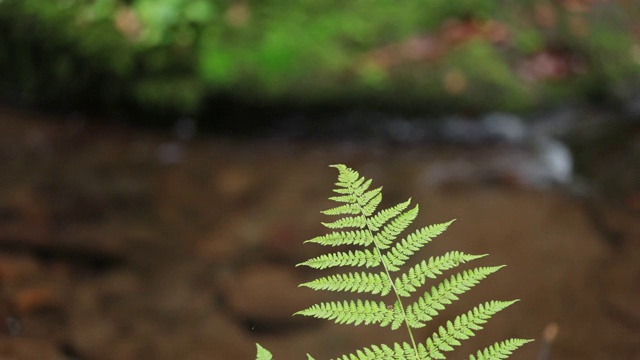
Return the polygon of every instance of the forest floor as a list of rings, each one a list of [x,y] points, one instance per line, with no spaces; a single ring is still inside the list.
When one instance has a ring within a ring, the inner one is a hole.
[[[293,265],[327,249],[301,243],[324,232],[320,210],[326,209],[337,172],[326,165],[344,162],[384,187],[384,208],[409,198],[421,208],[416,224],[422,226],[456,218],[450,229],[418,255],[423,257],[452,250],[491,255],[476,262],[482,265],[509,265],[470,291],[434,321],[438,324],[486,300],[518,298],[522,301],[492,319],[483,330],[455,353],[458,359],[493,342],[511,337],[536,338],[516,354],[516,359],[640,359],[640,221],[635,211],[591,198],[571,196],[561,189],[543,191],[526,187],[505,173],[488,182],[470,178],[431,182],[432,168],[460,158],[482,163],[485,150],[413,145],[409,147],[379,146],[354,142],[249,140],[201,137],[181,142],[165,134],[113,125],[89,125],[77,118],[53,119],[4,109],[0,113],[0,314],[4,322],[0,334],[0,359],[75,360],[191,359],[222,360],[254,359],[256,341],[272,351],[277,360],[304,359],[307,352],[319,359],[337,356],[366,345],[392,342],[403,337],[378,328],[338,326],[290,314],[327,297],[296,286],[318,274]],[[418,338],[425,338],[433,328],[418,331]]]

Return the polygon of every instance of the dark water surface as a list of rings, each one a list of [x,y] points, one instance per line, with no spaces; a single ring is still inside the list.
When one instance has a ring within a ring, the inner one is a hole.
[[[496,316],[478,336],[467,342],[453,356],[458,359],[493,342],[511,337],[535,338],[537,342],[525,346],[514,359],[640,359],[640,201],[636,171],[629,166],[638,150],[613,140],[588,152],[589,131],[556,134],[547,129],[521,134],[517,128],[479,140],[426,141],[434,131],[440,139],[461,135],[459,129],[478,130],[474,122],[428,128],[403,118],[370,128],[387,135],[367,139],[324,137],[309,138],[292,125],[269,139],[246,140],[197,135],[197,126],[189,121],[178,122],[172,135],[121,126],[88,124],[79,119],[55,119],[2,109],[0,116],[0,271],[2,287],[1,309],[5,324],[0,341],[0,359],[253,359],[256,340],[272,351],[277,359],[303,359],[308,351],[319,359],[337,356],[362,346],[404,340],[404,333],[390,334],[386,329],[332,325],[290,315],[328,296],[296,287],[319,274],[293,265],[326,250],[301,242],[326,232],[320,224],[336,175],[327,165],[344,162],[384,187],[384,208],[411,197],[421,210],[417,226],[457,219],[450,229],[417,256],[426,257],[454,249],[492,255],[477,262],[482,266],[509,264],[468,293],[435,320],[434,326],[489,299],[522,298],[521,302]],[[626,142],[632,145],[637,128],[629,127]],[[416,334],[422,339],[434,331],[430,327]],[[589,156],[576,156],[576,147]]]

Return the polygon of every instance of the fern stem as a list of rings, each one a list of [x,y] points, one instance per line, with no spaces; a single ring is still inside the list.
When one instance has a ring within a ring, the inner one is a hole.
[[[383,266],[385,272],[390,283],[392,289],[396,297],[401,310],[405,325],[409,334],[410,340],[413,348],[415,352],[416,360],[420,360],[420,358],[417,345],[407,318],[406,312],[400,296],[397,290],[387,265],[385,261],[380,248],[376,241],[372,230],[370,225],[369,218],[363,211],[362,206],[358,200],[357,203],[360,210],[364,216],[368,233],[371,238],[376,250],[376,253],[380,260]]]

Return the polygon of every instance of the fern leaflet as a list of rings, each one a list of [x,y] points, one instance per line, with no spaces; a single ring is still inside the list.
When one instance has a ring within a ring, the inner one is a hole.
[[[514,338],[501,342],[495,343],[495,344],[477,352],[476,356],[470,354],[469,360],[497,360],[506,359],[517,349],[521,346],[534,340]]]

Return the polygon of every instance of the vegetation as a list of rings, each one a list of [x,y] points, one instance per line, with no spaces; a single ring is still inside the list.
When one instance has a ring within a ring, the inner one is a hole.
[[[434,105],[517,110],[578,96],[596,96],[623,91],[639,74],[640,46],[633,30],[640,18],[640,8],[628,2],[538,1],[416,1],[398,2],[353,0],[347,3],[335,1],[285,1],[125,0],[5,0],[0,2],[0,65],[3,70],[0,89],[2,98],[28,104],[80,104],[88,102],[109,107],[125,104],[151,109],[162,109],[185,113],[198,112],[209,97],[224,94],[245,101],[317,104],[349,100],[373,100],[391,105],[430,106]]]
[[[376,211],[382,199],[382,187],[369,190],[372,181],[360,176],[358,172],[343,165],[333,165],[340,171],[334,192],[339,195],[329,198],[342,204],[322,213],[342,217],[337,220],[322,224],[335,232],[308,240],[307,242],[332,247],[351,246],[351,250],[333,252],[310,259],[297,265],[320,269],[339,267],[362,267],[379,271],[350,272],[323,277],[299,285],[317,290],[363,293],[380,296],[384,300],[361,299],[318,303],[295,314],[331,320],[339,324],[390,326],[393,331],[405,326],[408,333],[409,342],[370,346],[339,358],[345,360],[411,359],[418,360],[445,359],[445,352],[451,351],[464,340],[474,336],[491,317],[517,301],[487,301],[439,327],[425,341],[417,341],[412,330],[424,327],[453,301],[491,274],[499,270],[502,266],[481,267],[460,271],[424,292],[420,290],[429,279],[436,279],[444,272],[485,256],[452,251],[440,256],[433,256],[413,266],[406,266],[414,254],[440,234],[445,231],[452,221],[421,228],[398,241],[398,236],[411,224],[418,214],[418,206],[408,209],[411,199],[387,209]],[[515,350],[532,340],[512,338],[494,344],[469,356],[470,360],[506,359]],[[271,360],[272,355],[258,344],[257,360]],[[418,292],[422,293],[416,301],[407,301],[408,297]]]

